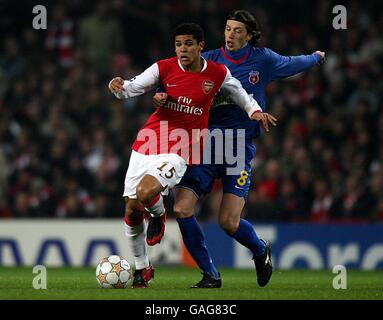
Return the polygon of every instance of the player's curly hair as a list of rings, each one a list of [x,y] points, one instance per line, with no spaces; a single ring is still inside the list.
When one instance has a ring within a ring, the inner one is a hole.
[[[255,46],[260,39],[261,37],[261,32],[257,29],[259,29],[259,25],[255,18],[251,13],[246,10],[235,10],[231,12],[227,15],[227,20],[233,20],[241,22],[245,25],[248,33],[252,35],[252,37],[249,42],[251,45]]]
[[[204,41],[204,32],[201,26],[195,23],[182,23],[176,27],[173,33],[173,40],[176,36],[181,35],[192,35],[194,39],[196,39],[198,43]]]

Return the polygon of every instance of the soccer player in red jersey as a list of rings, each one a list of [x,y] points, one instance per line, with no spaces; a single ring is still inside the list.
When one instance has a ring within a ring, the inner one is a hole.
[[[160,86],[167,95],[167,102],[162,108],[158,108],[148,119],[133,144],[131,157],[126,175],[123,195],[125,200],[125,233],[130,239],[136,267],[134,275],[133,287],[148,287],[148,282],[154,275],[154,270],[148,259],[146,244],[153,245],[159,242],[164,232],[166,215],[162,197],[180,181],[187,168],[187,164],[193,163],[193,152],[198,149],[201,134],[208,124],[209,110],[214,96],[219,89],[231,95],[232,99],[254,120],[261,121],[268,132],[269,124],[276,125],[276,120],[271,114],[263,113],[257,102],[248,95],[238,80],[231,76],[230,71],[223,65],[203,59],[200,54],[204,46],[204,37],[202,27],[193,23],[185,23],[175,29],[174,38],[176,57],[156,62],[141,74],[129,80],[124,80],[119,77],[112,79],[109,84],[110,89],[118,99],[129,98],[143,94]],[[144,210],[150,213],[149,224],[145,235]]]

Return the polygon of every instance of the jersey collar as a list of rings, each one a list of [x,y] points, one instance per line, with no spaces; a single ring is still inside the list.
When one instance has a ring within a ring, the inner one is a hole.
[[[234,64],[238,64],[242,62],[249,56],[251,49],[251,45],[247,44],[247,45],[239,50],[233,52],[226,49],[228,48],[224,47],[221,47],[221,51],[225,58]]]
[[[201,57],[203,61],[203,66],[200,72],[203,72],[207,67],[207,62],[201,55]],[[186,72],[179,60],[178,58],[177,60],[178,64],[181,69],[185,72]]]

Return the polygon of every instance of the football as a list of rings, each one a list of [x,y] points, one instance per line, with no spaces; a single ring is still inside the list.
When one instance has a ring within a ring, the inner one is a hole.
[[[112,255],[108,257],[104,257],[96,267],[96,277],[97,281],[102,288],[126,288],[132,278],[131,268],[127,260],[117,255]]]

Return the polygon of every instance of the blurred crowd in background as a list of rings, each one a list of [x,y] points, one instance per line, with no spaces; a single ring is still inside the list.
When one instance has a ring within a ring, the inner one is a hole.
[[[383,222],[383,110],[382,106],[383,84],[383,4],[379,1],[350,1],[345,3],[347,10],[347,30],[335,30],[332,25],[334,1],[266,1],[203,0],[173,1],[138,0],[83,1],[70,0],[66,1],[37,1],[48,9],[48,30],[33,30],[32,25],[34,1],[4,1],[0,8],[1,47],[0,52],[0,218],[27,217],[122,217],[124,210],[122,195],[124,178],[130,155],[130,147],[139,129],[153,109],[151,94],[125,101],[117,100],[107,89],[111,77],[131,78],[156,61],[174,55],[172,31],[177,24],[186,21],[200,23],[206,31],[206,50],[222,46],[226,16],[232,9],[247,9],[258,19],[262,35],[260,46],[268,47],[283,55],[309,54],[317,50],[326,51],[326,63],[294,77],[274,82],[266,89],[267,110],[279,119],[278,126],[256,141],[257,154],[253,161],[252,185],[243,215],[253,222]],[[221,188],[218,181],[212,193],[201,201],[197,213],[201,219],[214,221],[219,207]],[[167,202],[171,216],[171,197]]]

